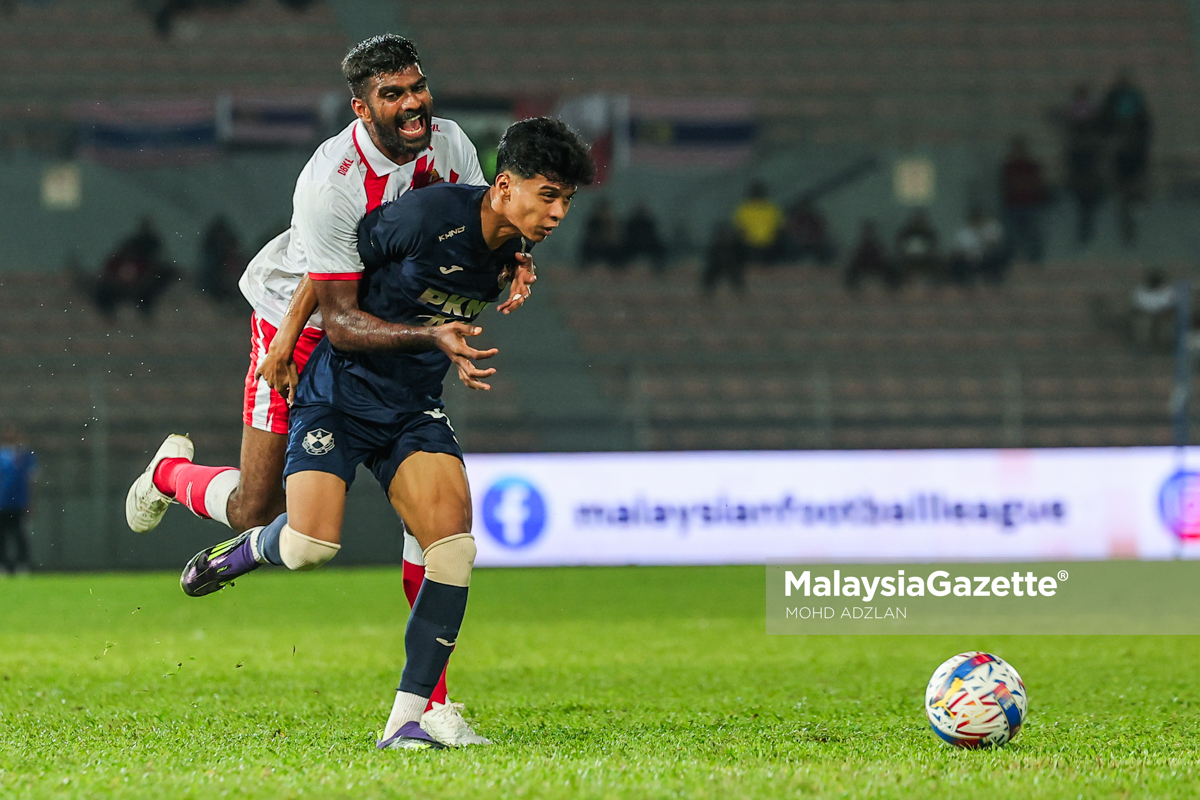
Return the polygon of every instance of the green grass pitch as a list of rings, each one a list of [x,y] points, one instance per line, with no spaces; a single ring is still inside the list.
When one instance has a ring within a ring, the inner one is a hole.
[[[762,567],[479,570],[474,579],[468,616],[451,667],[451,692],[496,746],[444,752],[377,752],[372,748],[400,674],[405,607],[397,569],[333,569],[300,575],[265,570],[208,599],[186,599],[168,574],[35,576],[0,583],[0,797],[322,798],[1011,797],[1161,797],[1198,795],[1200,783],[1200,637],[767,637],[764,633]],[[965,649],[989,649],[1012,662],[1028,684],[1031,716],[1014,744],[992,752],[955,751],[931,736],[921,710],[925,682],[942,659]]]

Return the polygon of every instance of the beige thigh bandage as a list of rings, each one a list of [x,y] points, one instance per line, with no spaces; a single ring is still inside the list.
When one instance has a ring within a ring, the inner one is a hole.
[[[442,584],[463,587],[469,586],[470,578],[476,554],[476,547],[473,535],[469,533],[463,533],[444,538],[434,543],[424,550],[425,566],[425,578]]]
[[[280,556],[285,566],[290,570],[303,571],[313,570],[332,559],[340,549],[340,544],[319,540],[298,532],[286,524],[280,533],[279,544]]]

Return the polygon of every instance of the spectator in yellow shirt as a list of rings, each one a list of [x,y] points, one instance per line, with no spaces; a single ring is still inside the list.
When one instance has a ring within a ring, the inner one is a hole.
[[[761,182],[755,181],[749,188],[747,196],[734,212],[733,221],[739,234],[747,262],[773,264],[779,260],[782,248],[782,232],[785,222],[783,213],[779,206],[770,199],[765,185]]]

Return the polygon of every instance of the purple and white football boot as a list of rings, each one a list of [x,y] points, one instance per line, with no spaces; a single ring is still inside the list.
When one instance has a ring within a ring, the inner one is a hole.
[[[251,539],[262,528],[252,528],[233,538],[201,551],[189,561],[180,578],[180,584],[185,594],[192,597],[201,597],[215,592],[231,584],[233,580],[260,567],[253,551]]]
[[[445,745],[431,737],[416,721],[410,721],[401,726],[392,736],[386,739],[381,739],[376,745],[379,750],[403,749],[422,750],[433,750],[448,749]]]

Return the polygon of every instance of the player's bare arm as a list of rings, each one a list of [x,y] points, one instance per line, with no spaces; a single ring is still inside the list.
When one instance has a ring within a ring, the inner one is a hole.
[[[318,306],[317,295],[307,274],[299,284],[278,331],[273,339],[266,355],[256,371],[256,377],[261,377],[290,403],[299,379],[299,373],[293,358],[293,351],[306,323]],[[518,263],[511,281],[508,299],[496,308],[502,313],[508,314],[522,307],[531,295],[531,287],[537,280],[536,271],[530,254],[521,253],[516,255]],[[482,331],[476,327],[472,331],[459,331],[455,327],[443,332],[444,337],[458,332],[460,342],[448,342],[456,348],[453,353],[447,351],[458,369],[460,378],[467,386],[477,389],[491,389],[477,378],[494,374],[495,370],[479,370],[472,365],[462,348],[464,336],[476,336]]]
[[[358,281],[316,281],[314,287],[322,311],[327,335],[334,347],[346,352],[363,352],[382,351],[415,353],[441,349],[454,364],[463,383],[471,389],[490,390],[490,385],[481,380],[495,373],[495,369],[480,369],[472,362],[493,357],[499,349],[479,350],[471,347],[466,340],[482,333],[482,328],[461,322],[450,322],[439,326],[423,327],[389,323],[358,308]]]
[[[299,377],[299,372],[293,358],[295,347],[307,322],[317,307],[316,295],[312,288],[310,280],[306,274],[301,280],[289,304],[281,324],[255,374],[265,380],[269,386],[291,403]]]
[[[256,371],[256,376],[261,377],[290,403],[299,379],[299,373],[292,356],[296,344],[306,323],[318,306],[317,297],[310,280],[306,275],[299,284],[277,333],[273,339],[266,356]],[[537,279],[531,254],[517,254],[518,266],[511,281],[509,298],[497,308],[506,315],[521,307],[531,294],[531,286]],[[492,374],[494,370],[485,371],[474,369],[472,364],[455,362],[464,383],[472,388],[486,389],[490,387],[474,379]],[[479,328],[475,333],[466,332],[462,335],[477,335]]]

